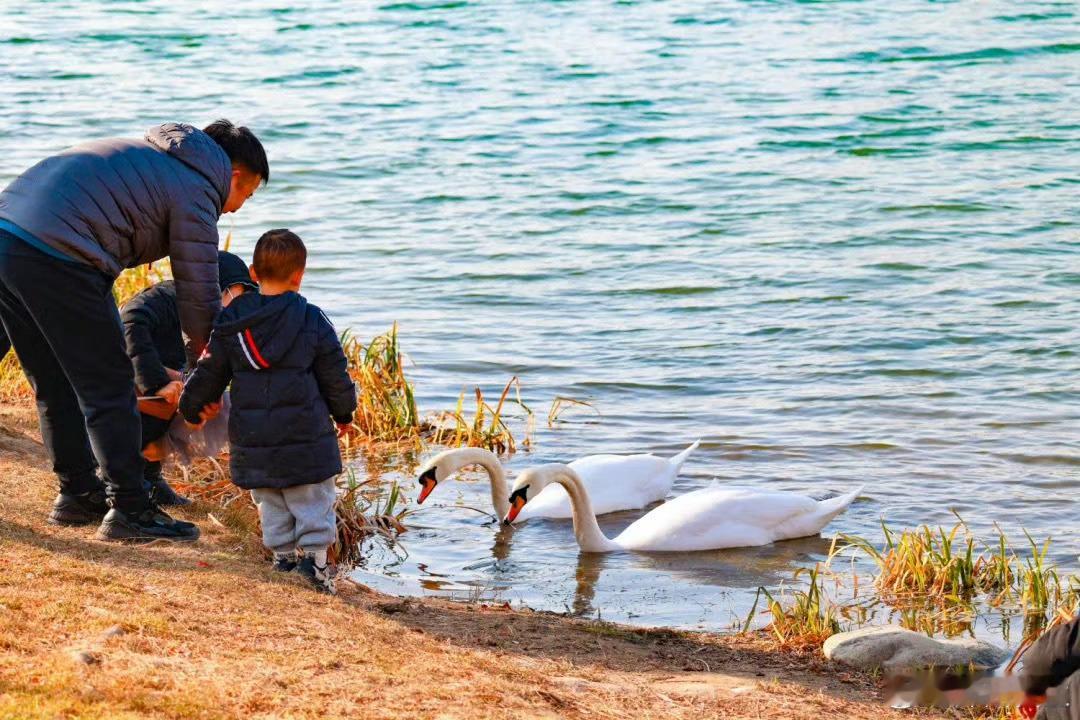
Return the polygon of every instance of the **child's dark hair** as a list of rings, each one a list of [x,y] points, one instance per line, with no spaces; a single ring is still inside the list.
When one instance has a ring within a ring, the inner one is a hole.
[[[234,125],[227,119],[218,119],[203,129],[226,153],[234,165],[240,165],[259,176],[264,184],[268,182],[270,174],[266,153],[261,143],[251,130],[243,126],[238,127]]]
[[[254,250],[253,261],[254,270],[260,282],[266,280],[283,282],[289,280],[294,273],[305,268],[307,253],[303,241],[294,233],[287,229],[272,229],[263,234],[258,240]]]

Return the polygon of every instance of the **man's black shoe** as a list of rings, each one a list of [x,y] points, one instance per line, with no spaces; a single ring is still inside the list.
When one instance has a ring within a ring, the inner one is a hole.
[[[147,542],[158,539],[179,542],[195,542],[199,537],[199,530],[194,524],[174,519],[157,507],[151,507],[139,512],[125,513],[113,507],[105,516],[97,532],[97,539],[113,541]]]
[[[100,522],[109,510],[104,490],[96,490],[78,495],[59,493],[47,519],[49,523],[57,525],[78,526]]]
[[[165,479],[160,477],[149,481],[150,486],[149,493],[150,498],[157,506],[177,506],[177,507],[190,505],[192,501],[176,493],[174,489],[169,485]]]

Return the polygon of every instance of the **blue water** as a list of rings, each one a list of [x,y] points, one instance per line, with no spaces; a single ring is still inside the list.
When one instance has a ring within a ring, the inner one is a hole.
[[[512,457],[509,469],[602,451],[670,453],[702,437],[676,493],[719,479],[814,493],[866,484],[865,497],[829,528],[880,539],[879,518],[897,527],[953,522],[954,509],[980,534],[998,524],[1019,544],[1021,527],[1054,540],[1053,559],[1075,570],[1080,549],[1080,257],[1077,162],[1080,145],[1080,22],[1072,2],[781,2],[632,1],[193,4],[151,1],[8,3],[0,20],[0,183],[43,156],[85,138],[137,133],[157,121],[231,118],[254,127],[271,153],[272,180],[240,213],[221,222],[243,254],[267,227],[291,226],[312,248],[305,292],[341,325],[369,337],[399,321],[422,409],[441,410],[477,383],[492,395],[515,373],[540,420],[532,451]],[[533,523],[507,537],[455,502],[487,508],[483,483],[458,483],[416,514],[398,556],[376,548],[362,578],[404,591],[479,594],[636,622],[722,627],[746,612],[757,584],[774,585],[827,551],[828,540],[799,541],[767,549],[672,557],[579,558],[568,523]],[[553,430],[542,425],[555,395],[591,399],[599,413],[573,412]],[[631,514],[604,522],[609,531],[630,522]]]

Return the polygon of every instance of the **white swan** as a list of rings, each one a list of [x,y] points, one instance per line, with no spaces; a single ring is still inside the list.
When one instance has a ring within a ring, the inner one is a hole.
[[[672,458],[661,458],[648,454],[624,456],[607,454],[589,456],[573,461],[569,465],[580,477],[592,500],[594,511],[599,514],[631,509],[638,509],[665,498],[685,460],[700,444],[696,442]],[[492,501],[499,518],[504,518],[510,510],[508,484],[502,465],[494,453],[477,447],[446,450],[430,460],[420,472],[418,480],[422,487],[417,503],[422,503],[439,483],[466,466],[475,464],[485,468],[490,480]],[[573,511],[569,496],[561,486],[552,483],[547,490],[532,499],[528,507],[517,514],[516,520],[535,518],[572,518]]]
[[[598,526],[589,497],[581,478],[567,465],[552,464],[526,469],[519,474],[510,494],[511,508],[503,522],[512,522],[529,503],[553,483],[561,484],[569,493],[573,508],[574,531],[579,547],[586,552],[606,552],[623,550],[679,552],[765,545],[780,540],[815,535],[849,506],[863,488],[822,502],[795,493],[726,487],[718,484],[681,495],[659,506],[634,522],[613,540],[606,537]]]

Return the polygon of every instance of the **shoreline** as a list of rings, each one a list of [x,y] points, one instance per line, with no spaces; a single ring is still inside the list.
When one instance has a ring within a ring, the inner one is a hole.
[[[188,718],[365,716],[370,717],[775,717],[816,719],[823,716],[881,720],[913,716],[885,708],[875,679],[826,661],[819,651],[791,652],[772,650],[762,637],[636,627],[571,618],[557,614],[431,598],[396,597],[344,580],[337,598],[317,595],[293,577],[274,575],[245,538],[207,518],[216,506],[202,501],[180,515],[199,524],[204,537],[195,545],[122,546],[92,540],[93,528],[58,528],[43,522],[54,492],[31,409],[0,406],[0,541],[8,567],[0,583],[0,603],[7,618],[0,636],[0,717]],[[929,710],[918,717],[945,717]]]

